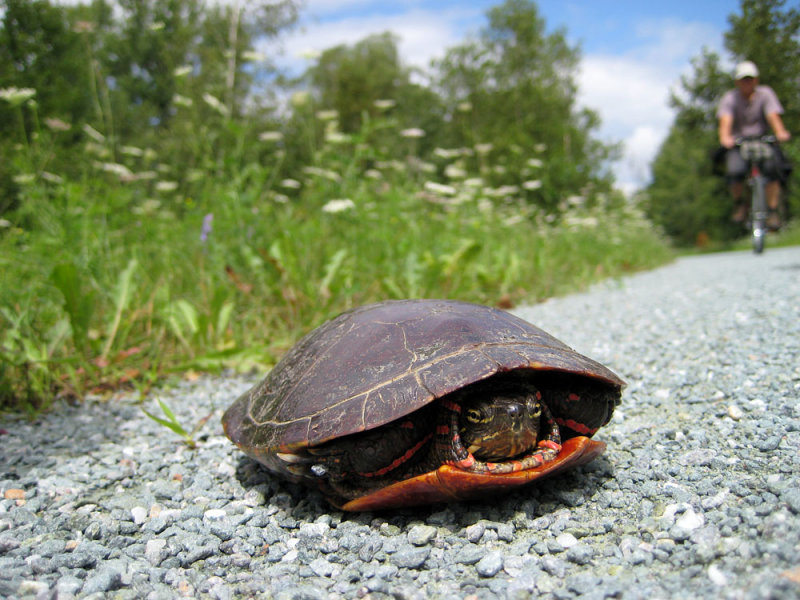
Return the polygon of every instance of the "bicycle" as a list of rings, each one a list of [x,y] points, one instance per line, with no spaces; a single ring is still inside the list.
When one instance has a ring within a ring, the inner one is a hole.
[[[741,156],[747,163],[748,167],[746,183],[751,190],[751,206],[749,218],[754,253],[759,254],[763,252],[766,235],[768,231],[768,221],[770,210],[767,204],[766,195],[767,179],[762,172],[763,162],[772,157],[775,151],[773,145],[777,140],[773,135],[766,136],[738,138],[735,145],[739,147]],[[780,217],[781,198],[776,209]]]

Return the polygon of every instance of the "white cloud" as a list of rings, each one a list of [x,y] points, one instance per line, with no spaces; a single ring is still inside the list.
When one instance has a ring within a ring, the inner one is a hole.
[[[483,14],[481,10],[467,5],[462,8],[447,10],[423,8],[411,8],[407,11],[390,14],[370,14],[327,21],[320,20],[318,15],[346,6],[351,7],[370,3],[366,0],[325,0],[320,6],[314,1],[314,14],[303,23],[296,31],[285,36],[281,44],[285,52],[285,58],[278,63],[293,72],[301,72],[308,65],[302,57],[310,51],[320,51],[342,44],[353,44],[368,36],[389,31],[398,37],[398,49],[402,60],[406,65],[426,69],[432,59],[442,57],[446,49],[464,40],[464,24],[478,19]]]
[[[642,21],[635,26],[635,38],[640,42],[636,48],[623,54],[586,54],[582,59],[577,79],[579,87],[579,103],[598,112],[602,120],[600,135],[604,140],[623,142],[624,157],[612,167],[619,185],[626,192],[647,184],[650,176],[649,166],[667,134],[675,114],[668,104],[670,90],[678,85],[680,76],[691,71],[690,59],[699,54],[703,45],[720,52],[722,40],[721,32],[707,24],[666,19]],[[313,0],[301,28],[283,38],[284,57],[278,64],[294,73],[301,73],[309,64],[302,56],[310,51],[321,51],[340,44],[353,44],[369,35],[390,31],[397,35],[401,58],[407,65],[427,69],[432,58],[443,56],[446,49],[464,41],[466,33],[475,33],[485,22],[485,9],[463,3],[460,8],[442,9],[421,0],[408,0],[394,4],[395,11],[388,15],[369,10],[375,0]],[[364,8],[364,15],[330,19],[330,15],[357,13]]]
[[[691,72],[691,58],[699,54],[703,45],[720,52],[722,37],[720,32],[704,24],[679,22],[668,20],[663,22],[649,21],[638,26],[637,35],[644,42],[637,49],[620,56],[600,55],[588,55],[583,58],[578,78],[580,103],[597,111],[602,119],[601,137],[607,140],[623,142],[623,158],[612,166],[620,188],[627,192],[647,184],[650,177],[650,165],[667,134],[675,113],[668,103],[671,89],[678,85],[681,75]]]

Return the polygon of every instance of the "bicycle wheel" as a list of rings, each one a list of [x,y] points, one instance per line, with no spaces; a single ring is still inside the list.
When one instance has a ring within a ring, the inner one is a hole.
[[[767,210],[765,194],[765,181],[763,176],[757,175],[752,182],[752,208],[751,212],[752,224],[752,235],[753,249],[754,253],[759,254],[763,252],[764,248],[765,237],[767,232],[767,225],[766,223],[768,214]]]

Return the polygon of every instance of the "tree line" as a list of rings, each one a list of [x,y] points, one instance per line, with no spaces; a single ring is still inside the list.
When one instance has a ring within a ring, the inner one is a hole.
[[[488,24],[476,35],[451,48],[422,78],[401,61],[394,35],[386,33],[325,50],[299,78],[278,72],[274,56],[259,55],[255,50],[294,26],[300,6],[293,0],[247,3],[214,3],[201,0],[98,0],[76,6],[58,5],[48,0],[1,0],[0,79],[8,100],[0,105],[1,214],[19,205],[21,181],[44,176],[60,180],[88,177],[99,164],[132,178],[154,172],[167,177],[188,193],[195,193],[198,179],[239,176],[250,164],[271,165],[277,182],[317,163],[325,140],[355,140],[370,147],[360,167],[368,170],[370,162],[432,157],[435,152],[459,152],[464,169],[477,168],[490,156],[493,167],[485,178],[518,185],[529,179],[532,163],[540,174],[530,200],[555,213],[562,198],[587,190],[609,190],[612,180],[608,167],[618,148],[597,140],[598,115],[576,103],[579,48],[568,43],[563,30],[549,31],[534,1],[508,0],[488,11]],[[400,147],[382,132],[388,123],[406,133],[410,144]]]

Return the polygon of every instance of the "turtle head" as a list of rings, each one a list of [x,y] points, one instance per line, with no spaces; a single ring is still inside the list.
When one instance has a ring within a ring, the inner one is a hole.
[[[460,422],[460,436],[464,447],[478,459],[484,461],[500,461],[507,460],[527,452],[536,446],[539,431],[542,408],[539,392],[531,387],[505,392],[496,392],[488,396],[472,400],[463,406]]]

